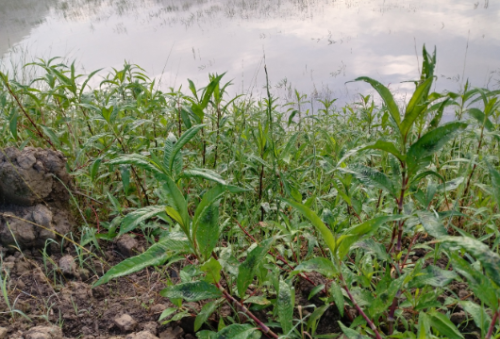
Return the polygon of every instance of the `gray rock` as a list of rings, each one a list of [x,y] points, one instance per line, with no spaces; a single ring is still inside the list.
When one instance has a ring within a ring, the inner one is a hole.
[[[120,253],[125,257],[129,257],[134,255],[137,250],[138,244],[139,246],[138,241],[134,238],[127,234],[124,235],[120,237],[119,237],[116,243],[119,254]]]
[[[157,322],[151,321],[152,322],[148,322],[141,324],[140,328],[141,327],[143,331],[147,331],[154,335],[158,334],[157,333],[158,322],[157,324]]]
[[[64,255],[59,261],[59,267],[63,275],[70,276],[76,275],[75,274],[77,270],[77,265],[74,258],[70,255]]]
[[[70,178],[65,168],[66,160],[60,152],[29,147],[20,150],[11,147],[0,150],[0,213],[0,244],[8,249],[13,245],[19,245],[21,249],[42,248],[48,239],[57,239],[56,232],[60,234],[67,234],[71,229],[71,217],[69,211],[69,200],[70,196],[68,190],[72,187]],[[57,250],[57,243],[51,243],[51,249]]]
[[[114,320],[115,325],[123,332],[128,332],[132,331],[136,327],[137,323],[131,316],[127,314],[123,314],[123,315],[116,317]]]
[[[56,326],[38,326],[31,329],[23,335],[24,339],[63,339],[63,334],[61,328],[60,328]]]
[[[167,305],[165,304],[156,304],[152,306],[151,305],[150,311],[155,314],[163,312],[167,307]]]
[[[71,183],[70,178],[65,169],[66,161],[61,152],[29,147],[19,150],[12,147],[4,148],[0,154],[0,204],[12,204],[24,206],[31,206],[45,202],[52,201],[69,201],[69,193],[64,186],[70,186]]]
[[[178,326],[174,328],[172,328],[172,327],[161,333],[160,334],[159,338],[162,339],[182,339],[184,332],[182,328]]]
[[[140,332],[128,335],[125,339],[158,339],[158,337],[152,334],[148,331],[142,331]]]

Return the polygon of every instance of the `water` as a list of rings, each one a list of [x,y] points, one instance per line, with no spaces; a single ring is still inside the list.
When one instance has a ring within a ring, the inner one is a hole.
[[[291,97],[295,89],[315,98],[338,98],[342,101],[351,100],[357,93],[369,91],[367,84],[346,82],[362,75],[373,77],[387,85],[403,99],[413,85],[400,82],[418,78],[422,43],[432,50],[436,45],[438,56],[436,89],[457,91],[467,78],[475,86],[497,88],[500,80],[500,1],[474,0],[213,0],[0,0],[0,54],[4,66],[23,63],[37,57],[61,56],[73,61],[87,73],[98,68],[122,67],[124,60],[142,66],[150,76],[161,80],[162,87],[186,87],[188,77],[200,85],[206,85],[209,73],[227,72],[225,80],[233,80],[232,92],[237,93],[251,93],[257,97],[264,94],[265,76],[263,68],[265,58],[273,91],[283,97]]]

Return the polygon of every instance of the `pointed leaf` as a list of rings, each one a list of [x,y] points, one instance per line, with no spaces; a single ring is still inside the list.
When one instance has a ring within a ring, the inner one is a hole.
[[[200,130],[205,126],[203,125],[195,125],[183,133],[177,142],[171,150],[170,153],[167,164],[168,173],[172,173],[177,154],[182,148],[184,145],[188,143],[191,139],[195,137],[199,130]]]
[[[215,286],[204,281],[196,281],[192,282],[183,283],[167,287],[160,292],[160,295],[172,299],[182,299],[189,302],[192,302],[209,299],[214,299],[218,298],[222,296],[222,292]]]
[[[400,128],[400,114],[399,109],[389,89],[377,81],[368,77],[358,77],[353,81],[364,81],[368,83],[377,91],[384,101],[390,113],[398,128]]]
[[[95,287],[106,283],[112,279],[131,274],[149,266],[155,266],[163,264],[173,254],[170,252],[182,253],[186,253],[190,251],[189,243],[184,235],[180,233],[170,233],[169,235],[150,247],[147,251],[137,256],[126,259],[113,267],[92,286]]]
[[[335,243],[336,245],[335,239],[329,228],[325,225],[319,216],[314,212],[304,205],[294,201],[284,199],[282,200],[298,210],[301,214],[309,220],[312,224],[322,234],[322,238],[330,249],[331,253],[335,253]]]
[[[219,184],[226,185],[226,181],[217,173],[211,170],[207,169],[199,168],[194,168],[196,169],[191,169],[185,170],[182,174],[182,176],[187,177],[195,177],[200,178],[219,183]]]
[[[293,326],[293,314],[294,306],[293,302],[292,291],[289,285],[285,281],[281,280],[279,284],[279,288],[277,302],[277,310],[278,316],[282,329],[283,333],[288,337],[288,333],[292,330]]]
[[[436,330],[441,334],[445,336],[450,339],[462,339],[464,338],[460,332],[452,322],[443,314],[436,311],[428,314],[430,322],[431,327]]]
[[[461,129],[465,129],[468,125],[466,123],[458,122],[451,122],[437,128],[427,133],[416,142],[410,146],[407,155],[408,170],[410,173],[415,172],[418,167],[418,164],[422,162],[425,158],[432,155],[440,149]]]
[[[418,85],[410,100],[406,109],[405,116],[400,126],[401,132],[405,139],[411,128],[415,120],[422,114],[427,106],[427,98],[431,85],[432,85],[433,77],[430,77]]]
[[[244,262],[240,265],[238,270],[237,287],[239,296],[242,297],[244,296],[247,289],[253,280],[255,275],[256,269],[262,262],[264,258],[268,252],[271,246],[274,241],[274,238],[270,238],[265,240],[255,247],[247,256]]]
[[[201,310],[199,314],[196,316],[194,324],[194,332],[198,331],[201,327],[215,311],[217,309],[218,305],[217,301],[213,301],[204,305]]]
[[[316,272],[321,274],[328,278],[332,278],[338,273],[331,261],[325,258],[321,257],[317,257],[303,262],[300,265],[296,266],[292,273],[311,272]]]
[[[496,253],[492,251],[489,247],[480,241],[472,238],[448,236],[437,240],[436,242],[440,242],[462,247],[478,260],[481,264],[487,275],[499,288],[500,286],[500,256]]]
[[[385,174],[378,171],[372,168],[361,165],[357,165],[344,169],[339,169],[352,174],[365,185],[385,190],[389,193],[395,198],[398,194],[398,190],[393,181],[388,178]]]
[[[133,230],[141,223],[159,214],[164,212],[165,210],[164,206],[149,206],[137,209],[127,215],[123,220],[120,226],[119,236],[129,232]]]

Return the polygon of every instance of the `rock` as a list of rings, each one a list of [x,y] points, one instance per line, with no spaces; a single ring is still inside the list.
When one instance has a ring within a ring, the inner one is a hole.
[[[0,204],[11,204],[23,206],[31,206],[45,202],[52,201],[59,201],[63,200],[68,201],[70,197],[66,187],[71,187],[70,177],[65,168],[66,160],[61,152],[30,147],[19,150],[12,147],[4,148],[0,155]]]
[[[7,335],[8,331],[7,328],[1,327],[0,328],[0,339],[7,339]]]
[[[158,339],[158,337],[152,334],[148,331],[142,331],[137,333],[128,335],[125,339]]]
[[[124,235],[120,237],[119,237],[116,243],[118,251],[121,254],[125,257],[129,257],[135,255],[135,252],[137,252],[138,242],[136,239],[131,236],[127,234]]]
[[[28,332],[24,334],[24,339],[63,339],[63,334],[61,328],[60,328],[56,326],[36,326],[38,327],[31,328]]]
[[[141,325],[141,327],[143,331],[147,331],[156,336],[157,332],[158,323],[156,322],[150,321],[152,322],[147,322]]]
[[[129,315],[127,314],[123,314],[123,315],[116,317],[114,320],[115,325],[123,332],[129,332],[133,330],[137,324],[135,320]]]
[[[167,307],[167,305],[165,304],[156,304],[152,306],[151,305],[150,311],[155,314],[163,312]]]
[[[48,239],[57,239],[56,233],[65,234],[71,230],[69,207],[69,200],[70,196],[68,190],[72,187],[70,177],[66,171],[66,160],[60,152],[29,147],[20,150],[11,147],[0,150],[0,213],[0,244],[8,249],[13,245],[21,247],[21,249],[43,248]],[[57,242],[50,244],[50,249],[57,249]]]
[[[67,276],[72,276],[76,273],[77,269],[77,265],[72,255],[64,255],[59,261],[59,267],[62,273],[63,274]]]
[[[461,323],[467,319],[467,316],[465,312],[463,311],[459,311],[461,312],[458,312],[451,314],[450,319],[455,325],[457,325]]]
[[[180,327],[178,326],[174,328],[171,327],[169,328],[165,331],[161,333],[160,334],[159,338],[162,339],[182,339],[182,337],[184,333],[183,329]]]

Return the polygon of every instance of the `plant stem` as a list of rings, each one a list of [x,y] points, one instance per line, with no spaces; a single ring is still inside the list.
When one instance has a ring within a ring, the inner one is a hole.
[[[245,305],[236,299],[225,290],[220,284],[221,283],[216,283],[216,285],[223,294],[226,300],[233,303],[237,305],[240,310],[246,315],[253,320],[254,320],[257,325],[262,332],[269,337],[276,339],[280,337],[275,333],[267,326],[248,310]]]

